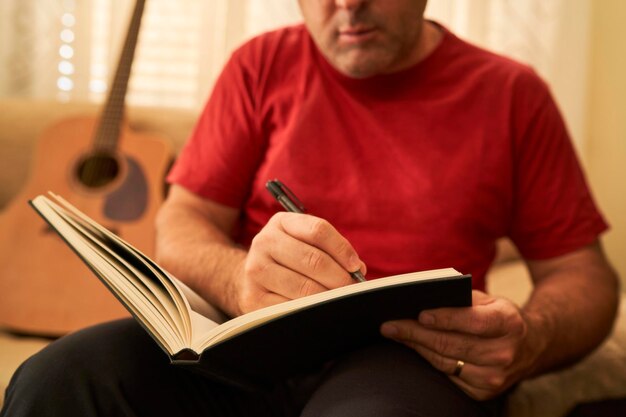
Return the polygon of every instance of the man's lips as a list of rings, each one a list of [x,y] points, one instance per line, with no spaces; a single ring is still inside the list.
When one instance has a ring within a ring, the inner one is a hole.
[[[368,41],[373,38],[376,34],[377,30],[375,27],[348,27],[346,28],[340,28],[338,31],[339,40],[342,42],[354,44]]]

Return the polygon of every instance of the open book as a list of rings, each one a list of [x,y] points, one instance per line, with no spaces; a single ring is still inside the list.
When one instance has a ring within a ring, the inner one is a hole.
[[[29,202],[32,206],[82,259],[168,355],[173,363],[188,366],[204,374],[232,384],[249,387],[267,385],[276,380],[308,370],[349,351],[382,340],[378,328],[386,320],[417,317],[420,310],[445,306],[471,306],[471,276],[462,274],[451,268],[419,272],[377,279],[331,290],[257,310],[229,320],[189,288],[131,245],[95,222],[59,196],[52,193],[50,197],[40,195]]]

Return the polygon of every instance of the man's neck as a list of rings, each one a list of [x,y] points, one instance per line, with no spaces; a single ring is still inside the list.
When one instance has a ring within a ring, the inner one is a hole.
[[[407,69],[418,64],[430,55],[437,47],[443,39],[443,30],[436,24],[425,19],[421,27],[421,32],[417,44],[410,53],[410,58],[403,63],[405,64],[399,67],[395,67],[388,71],[384,71],[383,73],[393,73]]]
[[[443,38],[443,33],[442,29],[432,22],[424,19],[424,23],[422,26],[421,38],[418,44],[418,49],[415,63],[419,63],[432,53],[440,43]]]

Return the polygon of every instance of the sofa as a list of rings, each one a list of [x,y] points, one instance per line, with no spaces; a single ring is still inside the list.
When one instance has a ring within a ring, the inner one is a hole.
[[[563,370],[545,375],[518,385],[507,402],[507,414],[514,417],[537,416],[583,416],[590,408],[594,412],[602,407],[609,410],[609,415],[626,410],[626,330],[626,304],[622,303],[617,323],[612,334],[599,348],[578,364]],[[99,115],[100,107],[90,104],[64,103],[19,99],[0,99],[0,210],[6,208],[24,184],[31,170],[31,156],[39,138],[46,127],[58,120],[76,115]],[[138,132],[154,132],[170,141],[174,150],[179,150],[193,128],[197,113],[176,109],[130,108],[126,110],[129,127]],[[521,305],[530,293],[531,283],[525,266],[510,243],[502,240],[499,244],[498,257],[488,275],[488,291],[504,296]],[[5,328],[0,330],[0,404],[11,376],[20,363],[53,340]]]

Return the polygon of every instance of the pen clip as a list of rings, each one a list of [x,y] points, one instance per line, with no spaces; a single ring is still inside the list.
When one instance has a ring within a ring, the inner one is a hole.
[[[304,213],[306,210],[304,206],[301,202],[296,196],[287,186],[277,179],[267,181],[266,186],[268,190],[281,205],[287,210],[293,212],[299,212]]]

